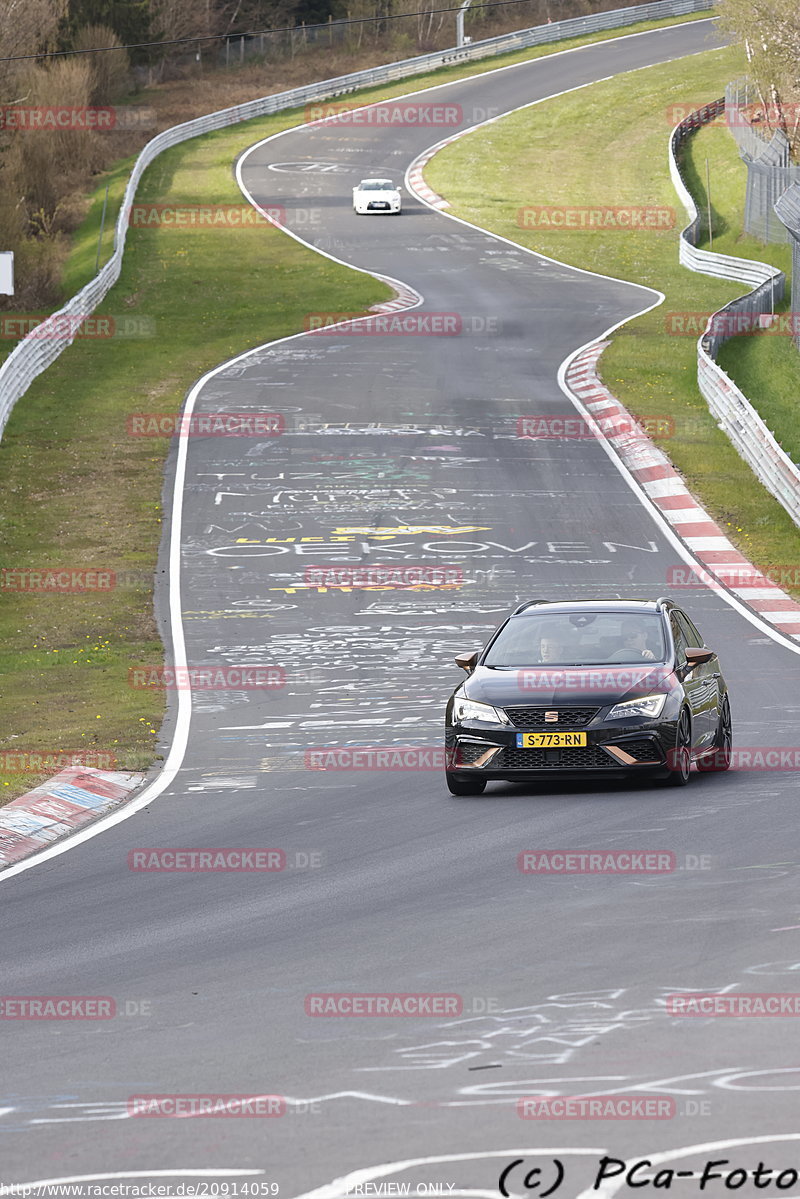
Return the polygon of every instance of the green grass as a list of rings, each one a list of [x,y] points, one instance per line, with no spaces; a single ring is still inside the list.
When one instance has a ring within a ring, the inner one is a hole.
[[[616,332],[600,363],[603,380],[630,410],[640,417],[672,416],[676,434],[660,444],[705,506],[745,554],[762,564],[798,561],[800,533],[784,510],[761,485],[710,416],[696,383],[696,336],[667,334],[676,325],[670,314],[709,314],[746,290],[745,286],[691,273],[678,263],[678,233],[686,222],[670,182],[667,157],[668,105],[720,97],[727,81],[743,71],[741,50],[734,47],[643,70],[531,107],[447,146],[425,169],[428,183],[451,202],[451,212],[558,260],[658,288],[666,294],[665,303]],[[709,158],[715,222],[721,227],[714,248],[785,265],[786,247],[765,247],[739,234],[745,175],[733,139],[722,129],[712,128],[690,138],[684,152],[699,202],[704,202],[705,157]],[[533,205],[605,206],[664,205],[675,208],[676,227],[663,231],[564,230],[520,228],[518,212]]]
[[[800,421],[797,416],[800,405],[800,354],[789,336],[761,333],[748,337],[735,337],[723,346],[719,356],[720,365],[753,404],[781,446],[793,462],[800,464]]]

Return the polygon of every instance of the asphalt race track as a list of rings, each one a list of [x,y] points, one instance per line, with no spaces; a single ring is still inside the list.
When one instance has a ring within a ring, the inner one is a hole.
[[[655,299],[650,291],[564,269],[448,219],[406,194],[400,218],[355,217],[349,190],[364,175],[401,177],[421,150],[456,129],[330,125],[305,126],[253,148],[240,164],[243,184],[261,206],[284,205],[289,229],[338,258],[406,283],[423,297],[420,314],[457,314],[462,332],[454,336],[333,334],[295,338],[249,354],[210,378],[197,395],[196,412],[281,412],[287,432],[264,440],[212,437],[189,440],[183,509],[181,598],[189,663],[283,667],[285,687],[195,694],[187,753],[176,783],[150,806],[75,848],[4,881],[3,994],[112,996],[119,1015],[106,1021],[22,1021],[6,1027],[0,1119],[0,1184],[111,1173],[175,1186],[206,1170],[205,1183],[275,1183],[288,1199],[361,1169],[357,1182],[496,1196],[500,1170],[516,1157],[543,1166],[541,1190],[517,1168],[509,1190],[537,1195],[554,1181],[556,1155],[567,1173],[558,1194],[573,1199],[592,1183],[602,1153],[631,1161],[673,1150],[677,1169],[692,1171],[708,1158],[785,1169],[797,1163],[799,1066],[793,1062],[791,1019],[668,1018],[665,996],[688,989],[794,993],[800,974],[796,775],[782,771],[697,777],[682,791],[605,784],[491,785],[480,799],[450,798],[439,770],[307,770],[307,751],[332,746],[439,746],[444,699],[460,677],[452,654],[479,646],[500,618],[521,597],[662,596],[680,554],[600,445],[591,439],[520,440],[518,415],[575,416],[556,376],[568,353]],[[731,687],[737,746],[798,746],[798,656],[709,590],[679,594],[721,659]],[[708,49],[715,35],[708,21],[626,38],[485,75],[424,94],[463,108],[463,125],[606,76]],[[531,876],[517,870],[517,854],[531,848],[672,851],[678,868],[666,874]],[[150,873],[128,869],[128,853],[140,847],[282,848],[288,868],[276,872]],[[586,1093],[669,1097],[670,1119],[521,1120],[518,1097]],[[306,1014],[305,996],[327,992],[460,995],[459,1015],[319,1019]],[[281,1118],[130,1118],[131,1096],[182,1093],[286,1096]],[[452,589],[336,590],[309,585],[308,567],[372,564],[460,568],[462,584]],[[683,1197],[698,1191],[686,1177],[671,1189]]]

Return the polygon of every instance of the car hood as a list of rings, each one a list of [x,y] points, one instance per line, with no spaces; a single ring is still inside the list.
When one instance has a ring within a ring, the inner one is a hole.
[[[563,668],[543,666],[515,670],[478,666],[463,684],[463,693],[467,698],[499,707],[530,706],[598,706],[659,692],[668,692],[676,681],[669,667],[662,663],[648,663],[643,665],[616,664],[604,666],[568,667]]]
[[[399,192],[395,189],[389,189],[377,191],[375,190],[366,190],[356,189],[357,193],[359,197],[371,200],[375,199],[380,200],[385,200],[399,197]]]

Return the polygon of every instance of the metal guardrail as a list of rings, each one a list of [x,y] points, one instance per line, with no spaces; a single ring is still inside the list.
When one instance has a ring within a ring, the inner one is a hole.
[[[743,282],[754,288],[748,294],[732,301],[710,317],[705,331],[697,342],[697,374],[698,384],[711,412],[738,452],[763,484],[778,500],[796,524],[800,525],[800,468],[792,462],[746,397],[714,360],[721,345],[743,327],[751,327],[773,311],[775,303],[784,297],[785,274],[768,264],[719,254],[697,248],[700,219],[696,205],[684,182],[677,159],[677,149],[689,134],[724,111],[725,99],[720,99],[691,114],[670,132],[669,159],[672,182],[691,220],[679,237],[679,261],[694,272]]]
[[[143,172],[163,151],[191,138],[260,116],[343,95],[368,86],[404,79],[441,67],[506,53],[595,31],[606,31],[647,20],[687,15],[709,9],[716,0],[654,0],[656,2],[569,19],[495,37],[459,48],[433,52],[398,62],[356,72],[247,102],[173,127],[155,136],[141,151],[132,170],[116,225],[112,256],[94,279],[17,346],[0,367],[0,437],[15,405],[31,384],[72,342],[81,318],[89,317],[120,276],[131,205]],[[47,336],[50,321],[61,330],[68,335]]]

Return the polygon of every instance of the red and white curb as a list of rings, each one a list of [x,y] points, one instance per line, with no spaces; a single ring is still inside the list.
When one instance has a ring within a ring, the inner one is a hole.
[[[380,303],[370,307],[369,311],[373,313],[389,313],[400,311],[419,306],[423,301],[422,296],[411,287],[399,281],[392,280],[391,285],[396,294],[394,299]]]
[[[95,820],[126,801],[146,780],[142,773],[106,771],[80,766],[66,768],[31,791],[0,808],[0,869],[19,861]]]
[[[742,555],[694,497],[670,461],[637,426],[633,417],[599,379],[596,369],[598,359],[610,341],[594,343],[578,353],[566,370],[565,381],[569,389],[595,420],[602,420],[605,438],[618,454],[632,476],[701,565],[701,570],[685,567],[685,573],[697,577],[678,586],[706,586],[721,588],[733,593],[762,619],[784,634],[800,639],[800,605],[779,587],[771,583],[758,568]]]
[[[423,170],[430,160],[442,149],[472,129],[458,133],[438,143],[424,152],[412,163],[407,172],[407,182],[410,189],[435,209],[444,210],[450,207],[450,202],[439,195],[424,181]]]

